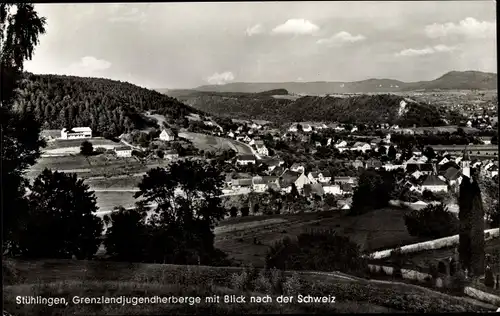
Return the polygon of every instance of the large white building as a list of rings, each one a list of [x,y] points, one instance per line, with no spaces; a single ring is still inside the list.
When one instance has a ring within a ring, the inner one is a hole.
[[[75,127],[70,130],[65,129],[64,127],[61,131],[61,139],[67,139],[65,140],[74,139],[79,139],[92,138],[92,131],[90,127]]]

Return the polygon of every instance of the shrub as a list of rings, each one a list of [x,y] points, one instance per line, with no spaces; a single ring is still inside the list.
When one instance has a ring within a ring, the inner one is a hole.
[[[299,235],[295,241],[287,237],[271,246],[266,258],[266,266],[270,268],[274,267],[280,269],[304,270],[327,271],[340,271],[356,273],[364,273],[366,270],[366,261],[362,258],[358,245],[350,241],[348,237],[336,235],[335,231],[331,230],[313,231]]]
[[[467,281],[465,277],[465,273],[461,270],[459,270],[455,275],[451,277],[451,283],[450,281],[449,289],[453,292],[458,294],[462,294],[464,291],[466,284],[467,286]]]
[[[439,238],[454,235],[458,233],[459,225],[459,219],[452,213],[441,203],[434,205],[429,205],[421,210],[415,210],[408,214],[406,214],[404,218],[406,226],[410,235],[414,236],[434,238]]]
[[[94,151],[92,143],[88,141],[85,141],[81,143],[80,150],[81,154],[87,156],[92,155]]]

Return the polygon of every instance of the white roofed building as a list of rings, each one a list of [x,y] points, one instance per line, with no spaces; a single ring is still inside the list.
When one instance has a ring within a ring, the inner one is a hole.
[[[75,127],[68,130],[64,127],[61,131],[61,139],[68,139],[66,140],[73,139],[79,139],[92,138],[92,129],[89,127]]]

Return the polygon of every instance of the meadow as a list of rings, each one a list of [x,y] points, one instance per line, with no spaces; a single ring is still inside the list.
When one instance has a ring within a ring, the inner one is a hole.
[[[209,151],[236,150],[240,154],[253,154],[248,145],[247,145],[231,139],[198,133],[190,132],[183,132],[179,133],[179,137],[185,138],[191,141],[196,148],[200,150]]]
[[[404,223],[404,214],[410,210],[394,207],[388,207],[357,216],[349,216],[340,211],[330,211],[311,213],[275,215],[267,216],[253,216],[233,218],[222,221],[218,225],[219,232],[216,236],[215,243],[216,247],[226,252],[238,262],[250,263],[258,267],[263,267],[265,263],[265,257],[270,245],[286,237],[294,237],[305,231],[313,229],[333,229],[339,234],[347,235],[360,246],[361,250],[372,252],[378,250],[402,246],[402,245],[425,241],[425,239],[410,236]],[[253,239],[257,239],[259,243],[255,244]],[[226,225],[230,227],[223,229]]]
[[[187,266],[94,261],[56,260],[22,261],[9,259],[3,261],[2,267],[4,278],[4,310],[15,315],[76,315],[95,314],[104,315],[119,314],[136,315],[186,313],[194,314],[271,313],[323,313],[349,312],[353,313],[374,312],[392,313],[403,312],[469,312],[492,311],[482,305],[415,286],[388,282],[384,283],[356,278],[350,278],[338,273],[296,272],[265,271],[250,268],[226,267]],[[117,297],[122,295],[132,297],[172,296],[181,297],[200,297],[200,304],[148,304],[128,305],[108,304],[78,305],[72,303],[72,297]],[[266,303],[227,304],[222,302],[218,304],[205,301],[206,297],[232,295],[259,296],[270,295],[274,301]],[[69,304],[48,306],[32,304],[16,304],[15,296],[37,296],[65,298]],[[335,303],[297,303],[297,293],[305,295],[320,296],[330,295],[335,296]],[[294,296],[295,300],[288,304],[276,303],[276,297],[281,294]]]

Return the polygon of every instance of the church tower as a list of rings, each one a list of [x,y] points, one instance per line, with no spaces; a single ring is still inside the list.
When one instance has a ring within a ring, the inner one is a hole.
[[[470,168],[470,162],[469,155],[467,150],[467,146],[466,146],[464,151],[462,161],[461,159],[462,174],[470,179],[471,179]]]

